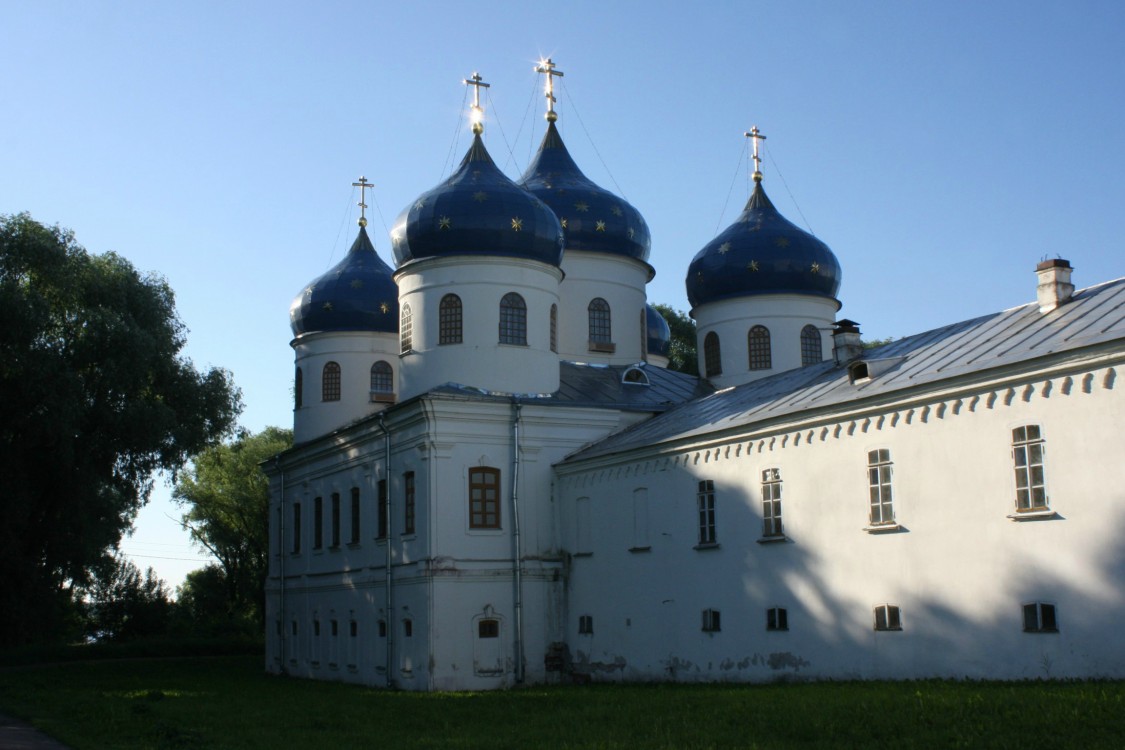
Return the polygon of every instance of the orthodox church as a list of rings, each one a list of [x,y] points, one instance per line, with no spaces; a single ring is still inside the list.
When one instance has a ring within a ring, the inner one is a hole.
[[[687,268],[686,287],[697,329],[700,378],[668,370],[670,328],[646,301],[651,236],[638,209],[590,181],[570,156],[556,126],[553,62],[536,69],[546,75],[547,129],[526,174],[514,182],[495,165],[481,138],[480,77],[474,74],[473,142],[455,173],[402,210],[391,232],[394,269],[377,254],[364,220],[345,259],[299,293],[290,310],[295,358],[294,447],[266,463],[272,495],[266,667],[270,672],[412,690],[473,690],[576,680],[770,681],[779,679],[1125,677],[1124,552],[1116,533],[1125,519],[1124,411],[1116,373],[1125,366],[1125,278],[1075,291],[1067,260],[1039,263],[1035,302],[865,350],[856,323],[838,317],[842,266],[826,244],[783,218],[765,192],[755,143],[754,191],[738,220],[701,248]]]

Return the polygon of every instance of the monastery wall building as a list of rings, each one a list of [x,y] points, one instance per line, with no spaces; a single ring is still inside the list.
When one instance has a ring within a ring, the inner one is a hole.
[[[379,258],[364,221],[346,258],[299,293],[290,310],[295,358],[294,447],[270,461],[271,534],[266,667],[271,672],[413,690],[473,690],[576,680],[770,681],[779,679],[1125,677],[1124,548],[1116,537],[1125,515],[1122,372],[1125,365],[1125,278],[1075,291],[1067,260],[1040,262],[1036,302],[864,350],[856,323],[838,317],[841,264],[826,244],[782,218],[766,194],[756,167],[754,192],[738,220],[703,247],[687,268],[687,292],[697,326],[700,378],[668,370],[670,329],[646,301],[650,231],[637,209],[583,176],[554,125],[553,63],[545,60],[549,124],[538,153],[517,183],[498,170],[483,144],[478,116],[472,145],[454,174],[403,210],[391,233],[394,269]]]

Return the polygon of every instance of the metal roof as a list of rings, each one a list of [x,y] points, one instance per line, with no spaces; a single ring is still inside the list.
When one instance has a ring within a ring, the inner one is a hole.
[[[566,463],[633,450],[645,446],[674,441],[812,411],[882,397],[921,386],[934,385],[959,376],[980,373],[1125,338],[1125,277],[1076,292],[1068,303],[1048,313],[1040,313],[1036,302],[918,334],[864,352],[856,362],[867,362],[874,376],[852,383],[847,368],[830,361],[789,371],[702,397],[607,438],[566,458]]]

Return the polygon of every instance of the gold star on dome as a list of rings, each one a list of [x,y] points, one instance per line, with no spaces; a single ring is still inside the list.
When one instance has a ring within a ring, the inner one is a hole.
[[[561,221],[561,225],[563,229],[567,229],[567,219],[562,217]]]
[[[820,264],[817,262],[813,262],[811,265],[810,271],[813,273],[818,273],[820,269]]]
[[[600,220],[596,221],[595,231],[601,232],[605,232],[606,226],[605,221]]]
[[[775,241],[775,245],[782,248],[790,246],[790,241],[784,237],[778,237]]]
[[[474,181],[480,177],[481,171],[479,170],[473,170],[471,174],[472,178]]]
[[[731,247],[731,242],[724,242],[719,246],[718,251],[721,254],[725,254],[730,251]]]
[[[349,283],[352,289],[359,289],[363,287],[363,281],[359,279],[355,279]]]
[[[621,217],[623,214],[622,209],[618,206],[614,206],[610,211],[616,216]]]
[[[314,290],[314,286],[310,285],[305,290],[303,295],[312,297],[310,296],[312,295]]]
[[[746,267],[748,271],[754,272],[758,272],[760,269],[758,262],[755,260],[751,260]]]
[[[580,212],[588,212],[588,205],[584,201],[580,201],[575,204],[575,209]]]
[[[388,303],[384,301],[384,302],[380,303],[380,311],[384,314],[388,313],[390,308]]]
[[[523,225],[522,218],[515,217],[511,221],[511,228],[515,231],[522,231]]]
[[[333,309],[333,306],[331,302],[325,302],[322,307],[325,311],[329,311],[330,313]]]
[[[478,191],[473,194],[473,198],[475,202],[482,203],[487,200],[487,194],[483,191]]]
[[[760,220],[753,226],[749,227],[749,231],[760,231],[761,227],[761,222]]]
[[[439,229],[443,230],[447,230],[450,228],[451,222],[450,218],[446,216],[441,216],[439,219]]]
[[[424,200],[420,199],[419,200],[415,202],[414,207],[415,209],[419,210],[423,208],[425,204]]]
[[[635,234],[635,230],[631,227],[630,227],[627,232],[629,239],[633,239]]]

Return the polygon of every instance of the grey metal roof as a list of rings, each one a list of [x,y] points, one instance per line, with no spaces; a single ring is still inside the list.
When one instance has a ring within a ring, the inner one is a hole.
[[[594,365],[564,361],[560,363],[560,389],[551,394],[512,394],[492,392],[483,389],[451,383],[432,389],[428,394],[510,401],[514,397],[522,403],[575,407],[580,406],[638,411],[661,412],[690,400],[712,393],[714,389],[705,381],[697,377],[641,363],[627,366]],[[623,382],[623,377],[629,369],[638,369],[648,381],[648,385]]]
[[[869,380],[851,383],[846,369],[830,361],[785,372],[697,399],[607,438],[566,458],[565,463],[619,453],[649,445],[702,436],[708,433],[887,395],[965,375],[974,374],[1125,338],[1125,277],[1076,292],[1068,303],[1043,315],[1036,302],[918,334],[863,352],[858,361],[866,361],[875,373]]]

